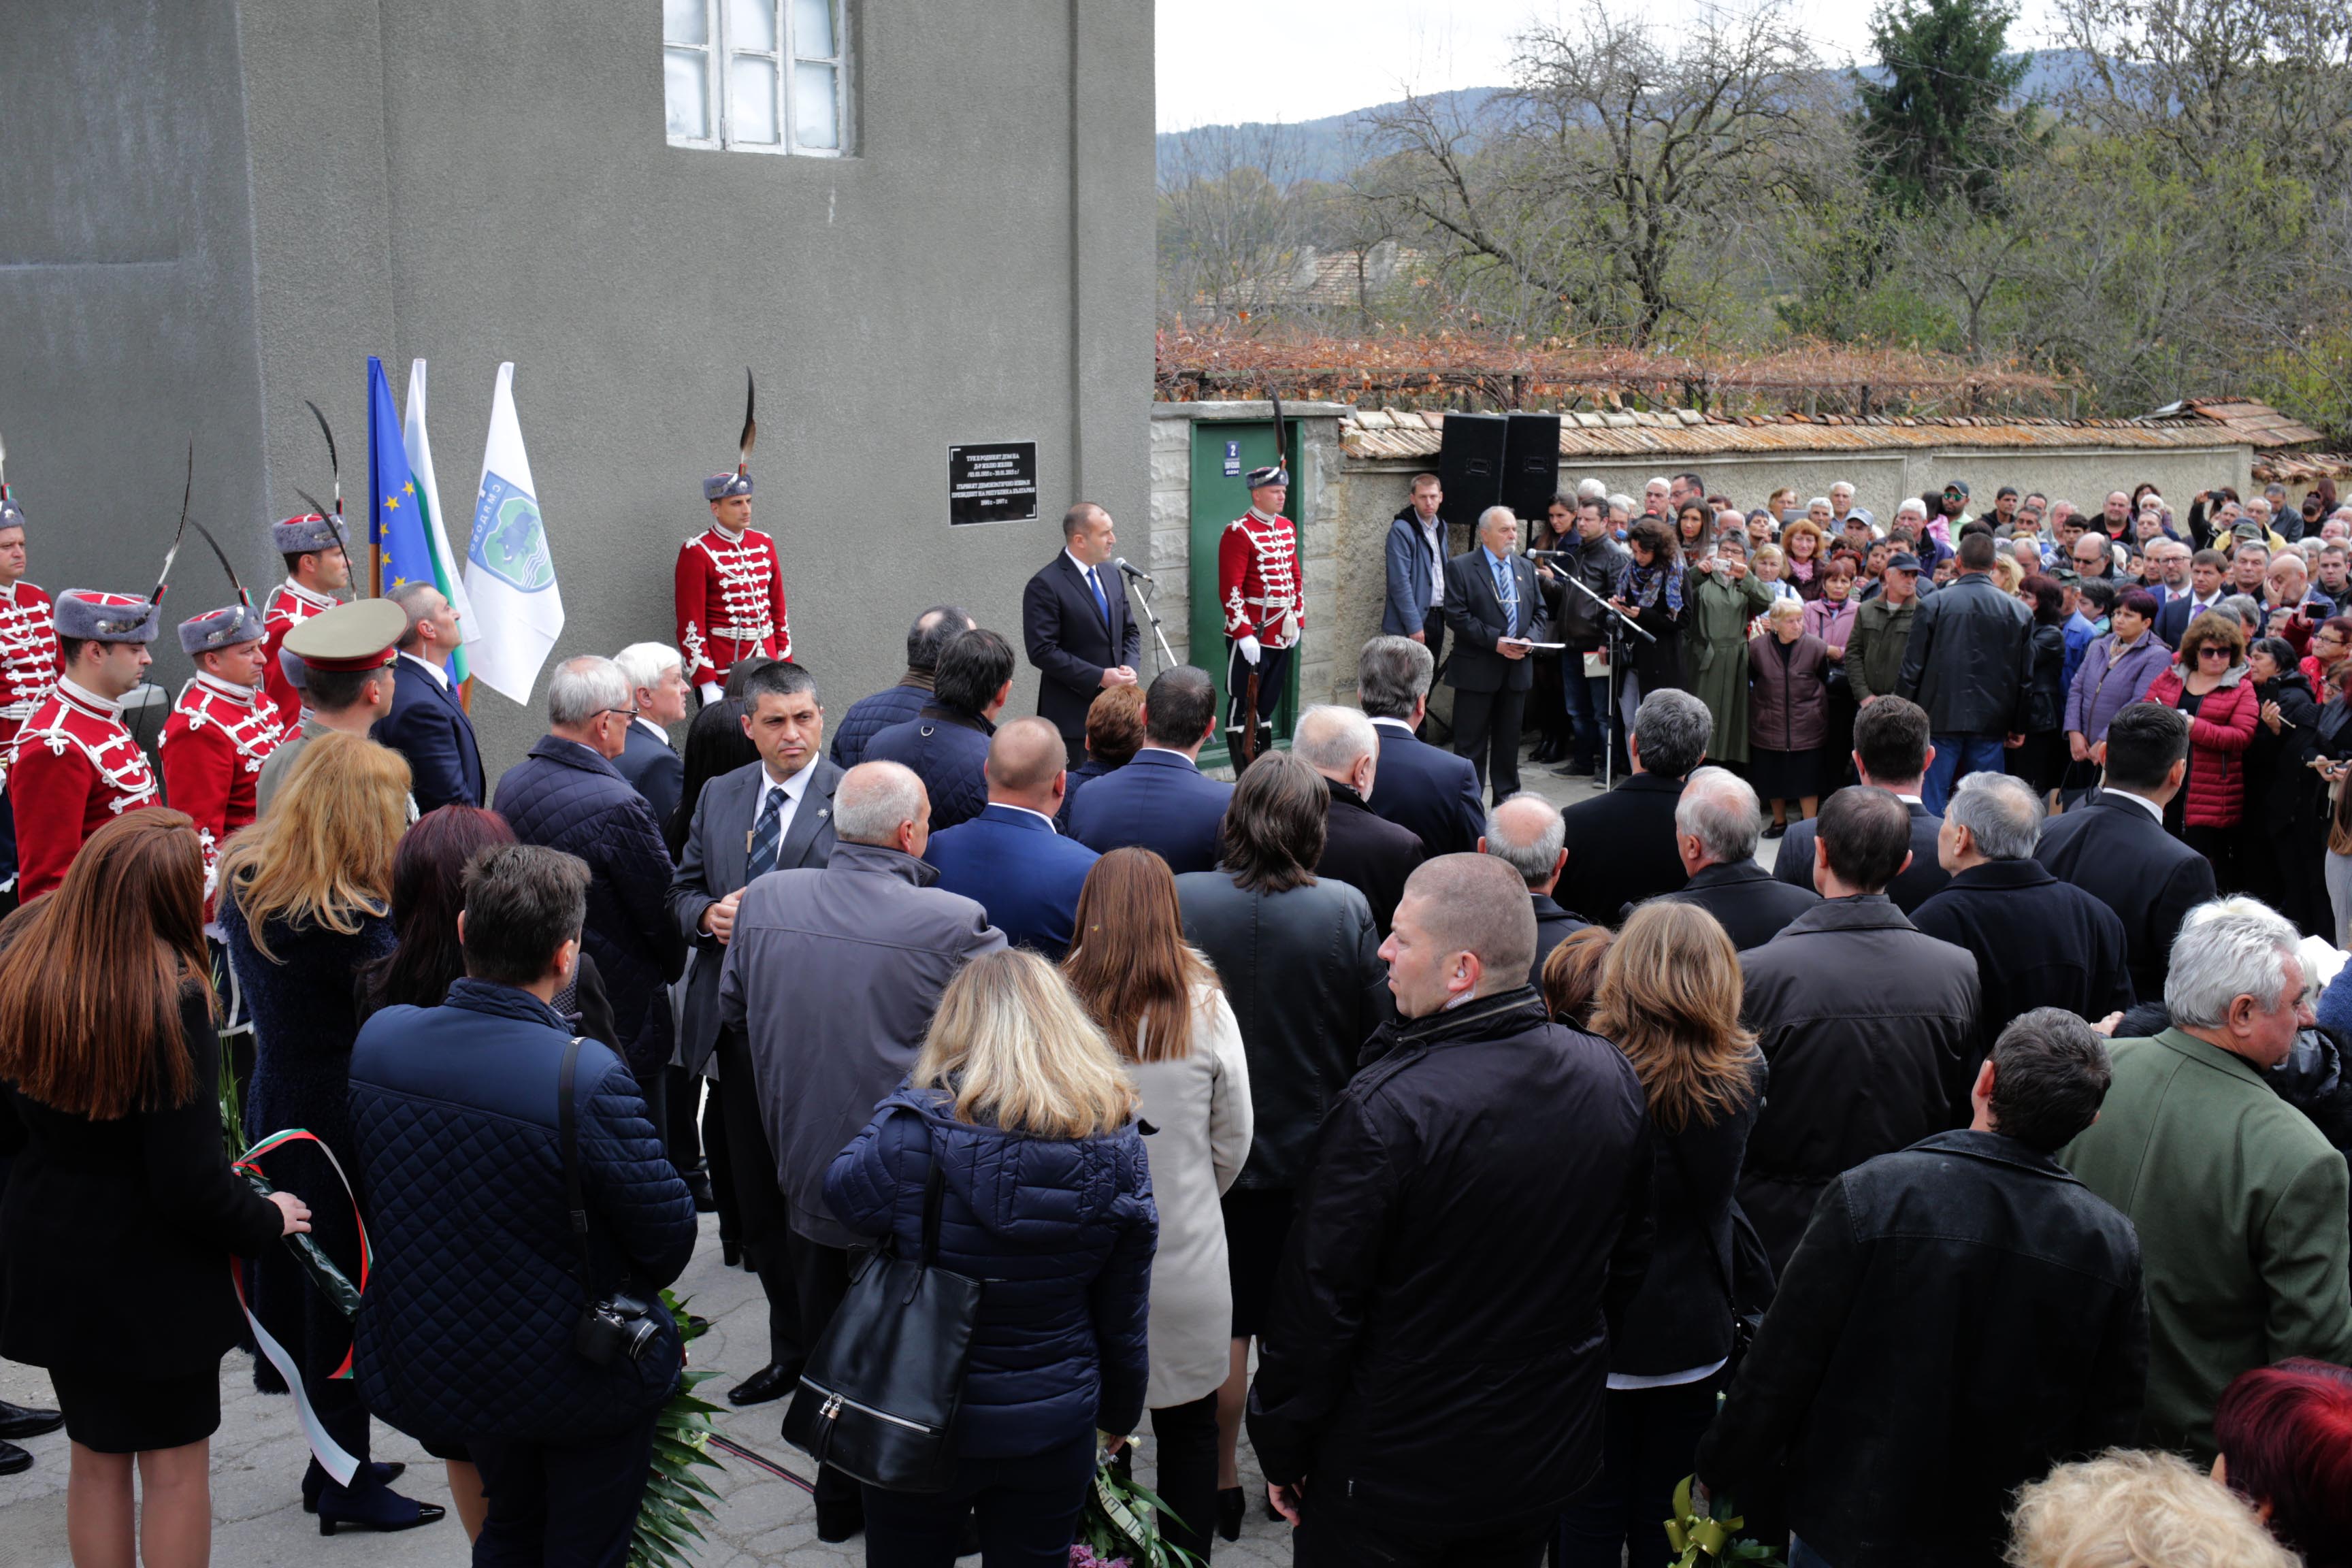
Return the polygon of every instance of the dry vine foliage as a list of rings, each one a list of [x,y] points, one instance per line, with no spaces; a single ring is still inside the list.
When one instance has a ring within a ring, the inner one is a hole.
[[[2071,414],[2071,390],[2055,378],[2008,365],[1982,363],[1927,352],[1801,342],[1761,353],[1727,350],[1676,352],[1596,347],[1449,332],[1337,336],[1216,327],[1160,331],[1156,346],[1157,395],[1165,402],[1252,397],[1274,391],[1286,397],[1408,407],[1456,405],[1615,408],[1691,407],[1719,415],[1766,414],[1792,410],[1819,414],[1873,415]]]

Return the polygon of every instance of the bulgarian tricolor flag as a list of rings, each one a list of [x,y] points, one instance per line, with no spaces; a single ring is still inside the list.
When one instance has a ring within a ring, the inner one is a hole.
[[[445,531],[426,424],[427,362],[421,357],[413,361],[404,413],[404,443],[430,553],[435,584],[459,616],[460,645],[453,651],[449,673],[461,684],[469,675],[464,644],[479,637],[458,559],[452,551]]]

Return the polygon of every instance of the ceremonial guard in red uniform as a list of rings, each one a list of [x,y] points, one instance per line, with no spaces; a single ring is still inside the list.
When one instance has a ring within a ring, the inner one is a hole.
[[[1250,755],[1271,742],[1271,718],[1286,688],[1290,664],[1303,630],[1304,606],[1294,524],[1282,512],[1290,476],[1279,463],[1250,471],[1246,478],[1252,500],[1251,510],[1226,526],[1219,544],[1219,595],[1229,653],[1226,679],[1229,700],[1227,733],[1239,762],[1244,724],[1254,720],[1259,731]],[[1249,676],[1257,676],[1256,711],[1247,716]]]
[[[73,588],[58,596],[52,626],[64,655],[64,670],[49,695],[36,705],[16,733],[9,778],[21,865],[18,894],[26,902],[56,889],[88,835],[131,809],[160,804],[156,777],[133,738],[120,721],[121,699],[140,684],[152,660],[146,646],[156,637],[160,611],[153,600]]]
[[[210,900],[220,848],[227,837],[257,819],[256,789],[264,763],[286,735],[275,705],[260,690],[266,658],[263,619],[241,596],[240,602],[179,624],[180,644],[196,663],[196,674],[184,689],[162,732],[158,753],[169,805],[192,816],[204,848],[206,897]]]
[[[13,819],[6,804],[5,768],[17,730],[54,686],[59,666],[58,643],[52,625],[53,606],[48,594],[23,578],[26,570],[26,518],[0,478],[0,897],[12,894],[16,883],[17,860]]]
[[[747,467],[757,433],[747,380],[747,408],[737,471],[706,479],[703,489],[713,520],[712,526],[680,546],[674,576],[677,641],[688,678],[707,702],[718,700],[735,661],[749,655],[788,659],[793,652],[778,556],[772,537],[750,527],[753,484]]]
[[[288,576],[272,595],[265,610],[264,689],[283,727],[289,730],[299,722],[302,699],[280,653],[285,637],[293,626],[339,604],[335,592],[350,585],[351,567],[339,522],[316,511],[272,524],[273,545],[285,559]]]

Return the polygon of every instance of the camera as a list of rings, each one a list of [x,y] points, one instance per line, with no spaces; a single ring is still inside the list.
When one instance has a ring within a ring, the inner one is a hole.
[[[583,1314],[575,1332],[574,1349],[592,1364],[607,1367],[619,1359],[638,1361],[658,1335],[658,1321],[646,1303],[626,1295],[615,1294],[592,1303]]]

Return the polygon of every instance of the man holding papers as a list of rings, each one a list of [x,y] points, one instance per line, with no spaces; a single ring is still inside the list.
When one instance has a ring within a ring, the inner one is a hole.
[[[1519,524],[1509,509],[1496,506],[1480,515],[1477,548],[1449,559],[1445,566],[1444,615],[1455,644],[1444,678],[1454,692],[1453,721],[1456,753],[1469,759],[1496,804],[1519,791],[1518,761],[1522,719],[1533,676],[1528,656],[1546,637],[1546,604],[1530,561],[1514,550]]]

